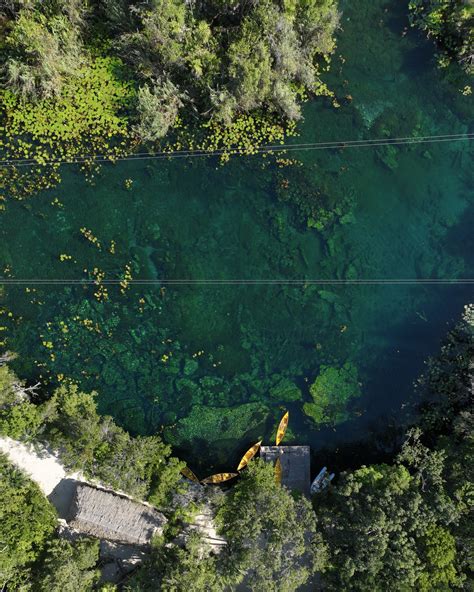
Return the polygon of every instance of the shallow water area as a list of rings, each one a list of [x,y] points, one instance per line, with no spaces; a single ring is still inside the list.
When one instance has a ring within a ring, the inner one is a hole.
[[[151,160],[104,165],[91,186],[74,167],[64,165],[62,185],[27,202],[9,202],[0,224],[4,277],[25,282],[6,286],[4,299],[7,346],[18,353],[17,368],[22,377],[39,377],[55,386],[70,377],[87,390],[98,390],[99,408],[134,433],[161,433],[199,471],[231,467],[254,439],[273,441],[276,423],[285,409],[290,409],[290,428],[285,443],[310,443],[314,452],[338,447],[403,421],[414,400],[412,383],[473,294],[472,284],[447,281],[474,278],[473,199],[473,163],[471,142],[447,142],[322,150],[311,149],[288,151],[289,166],[272,156],[239,157],[224,166],[210,158]],[[407,28],[406,2],[343,2],[342,33],[327,84],[335,91],[340,108],[320,99],[306,105],[300,136],[292,144],[465,133],[473,119],[473,101],[459,92],[466,82],[457,70],[443,71],[436,68],[433,45]],[[312,384],[321,376],[339,381],[328,389],[334,398],[347,389],[347,400],[333,401],[329,418],[308,414]],[[298,197],[313,193],[325,206],[316,218],[308,215]],[[32,280],[55,280],[47,285]],[[80,285],[86,279],[96,284]]]

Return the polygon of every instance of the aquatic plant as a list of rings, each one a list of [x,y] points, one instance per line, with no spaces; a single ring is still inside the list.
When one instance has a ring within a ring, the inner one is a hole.
[[[410,0],[409,6],[410,12],[410,21],[413,26],[417,26],[427,32],[428,36],[433,37],[441,47],[443,54],[439,61],[441,66],[447,65],[452,59],[456,59],[469,74],[474,73],[474,6],[470,0],[462,0],[458,2],[441,2],[437,0]]]
[[[6,159],[29,159],[31,167],[4,167],[0,169],[0,189],[11,196],[21,199],[41,188],[51,187],[59,181],[57,160],[74,161],[88,155],[92,161],[97,154],[111,159],[130,150],[131,138],[125,111],[135,95],[133,85],[123,79],[123,65],[118,58],[96,57],[80,67],[74,76],[67,79],[56,96],[39,99],[35,101],[6,89],[0,89],[0,150]],[[82,167],[87,170],[87,161]]]
[[[274,185],[278,199],[282,202],[290,204],[295,210],[298,221],[307,227],[323,231],[328,229],[337,223],[348,223],[352,221],[352,211],[354,207],[354,197],[349,191],[345,192],[343,187],[328,173],[314,167],[301,167],[297,164],[292,163],[282,169],[279,165],[275,173]]]
[[[358,379],[358,374],[356,366],[352,362],[347,362],[341,367],[321,366],[320,373],[309,389],[313,402],[303,404],[303,411],[307,415],[318,425],[335,425],[344,421],[350,416],[348,406],[351,400],[361,395],[361,389]]]
[[[195,405],[187,416],[177,422],[176,426],[165,429],[165,434],[168,440],[176,446],[189,448],[195,445],[201,440],[214,445],[221,440],[232,440],[239,443],[247,434],[260,435],[264,433],[264,427],[269,415],[269,409],[261,403],[245,403],[234,407],[210,407],[199,405]]]
[[[302,393],[300,389],[292,382],[289,379],[283,378],[269,390],[269,396],[276,401],[281,402],[294,402],[302,399]]]

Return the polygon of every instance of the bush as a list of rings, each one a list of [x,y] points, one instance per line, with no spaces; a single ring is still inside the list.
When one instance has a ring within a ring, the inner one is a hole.
[[[410,0],[410,18],[412,25],[418,26],[437,41],[444,53],[444,57],[441,61],[442,65],[447,64],[452,59],[456,59],[469,75],[474,73],[474,6],[471,0],[462,0],[446,2],[440,2],[440,0]]]
[[[11,465],[5,456],[0,453],[0,543],[1,547],[0,558],[0,588],[11,590],[22,589],[21,585],[28,581],[30,565],[38,559],[47,541],[53,533],[56,527],[56,513],[37,486],[22,473]]]

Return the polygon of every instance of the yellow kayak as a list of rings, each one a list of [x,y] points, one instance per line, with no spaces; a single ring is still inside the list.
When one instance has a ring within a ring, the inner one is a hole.
[[[282,468],[280,458],[277,458],[275,465],[275,480],[277,484],[281,484],[282,478]]]
[[[216,484],[224,482],[229,480],[239,475],[237,474],[239,473],[220,473],[209,476],[201,481],[201,482],[205,484]]]
[[[200,483],[199,482],[199,480],[192,470],[187,467],[185,467],[181,470],[181,474],[185,475],[184,476],[192,481]]]
[[[237,471],[239,471],[245,467],[251,459],[255,456],[259,449],[262,442],[261,440],[260,440],[247,451],[242,458],[237,468]]]
[[[281,442],[282,441],[286,431],[288,425],[289,417],[289,412],[286,412],[282,418],[278,427],[276,438],[276,445],[278,446]]]

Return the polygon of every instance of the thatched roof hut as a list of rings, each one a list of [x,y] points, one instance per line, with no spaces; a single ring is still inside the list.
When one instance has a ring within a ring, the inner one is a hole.
[[[271,462],[275,464],[277,459],[280,459],[282,474],[281,483],[290,489],[302,492],[306,495],[309,495],[310,485],[310,446],[261,446],[260,451],[260,456],[267,462]]]
[[[146,545],[150,543],[153,536],[162,533],[166,518],[159,512],[152,508],[105,490],[98,489],[84,484],[78,484],[69,511],[68,522],[71,527],[81,532],[103,539],[138,545]]]

